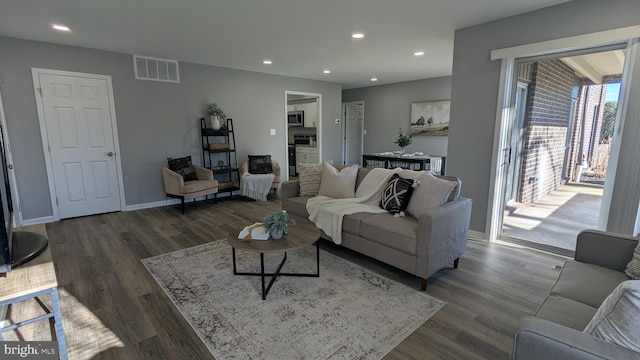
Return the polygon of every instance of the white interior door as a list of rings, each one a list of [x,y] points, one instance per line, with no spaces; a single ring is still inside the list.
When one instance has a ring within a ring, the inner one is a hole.
[[[41,99],[42,114],[46,130],[45,152],[49,151],[50,163],[55,191],[55,202],[52,206],[57,207],[60,219],[122,210],[118,175],[115,155],[116,149],[114,138],[114,115],[112,111],[107,79],[51,74],[37,73],[37,82]]]
[[[363,148],[363,131],[364,111],[364,107],[362,103],[346,103],[345,107],[345,158],[346,164],[350,164],[361,163]]]

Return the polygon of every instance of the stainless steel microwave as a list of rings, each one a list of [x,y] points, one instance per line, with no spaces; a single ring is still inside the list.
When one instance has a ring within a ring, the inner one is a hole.
[[[296,126],[300,126],[300,127],[304,126],[304,111],[289,111],[287,115],[288,122],[288,126],[292,127]]]

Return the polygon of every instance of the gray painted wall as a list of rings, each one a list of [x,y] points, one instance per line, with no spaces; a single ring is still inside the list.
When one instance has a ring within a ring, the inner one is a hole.
[[[456,31],[455,36],[452,91],[451,117],[448,150],[447,172],[460,177],[464,183],[462,188],[463,196],[472,198],[474,202],[471,221],[471,230],[484,232],[487,218],[488,194],[490,186],[490,171],[500,71],[500,61],[490,61],[490,52],[496,49],[568,37],[640,24],[640,1],[634,0],[580,0]]]
[[[346,90],[342,92],[343,102],[360,101],[365,101],[365,117],[364,124],[367,134],[364,138],[364,153],[380,152],[398,150],[398,146],[394,143],[400,127],[405,133],[409,130],[411,103],[416,102],[446,100],[450,99],[451,89],[451,77],[441,77],[439,78],[427,79]],[[435,155],[447,155],[447,149],[448,137],[431,137],[422,136],[413,138],[412,144],[405,150],[409,152],[421,151],[426,154]]]
[[[341,113],[341,84],[256,73],[180,62],[181,84],[134,80],[132,55],[0,37],[0,77],[8,130],[11,142],[24,220],[52,216],[49,193],[31,72],[32,67],[107,75],[112,77],[126,201],[127,206],[165,200],[161,173],[166,157],[191,155],[197,165],[202,163],[198,120],[202,115],[201,110],[207,102],[215,101],[234,119],[239,158],[244,159],[248,154],[267,153],[283,164],[286,153],[285,122],[285,90],[322,93],[323,105],[322,153],[323,159],[341,160],[340,147],[329,144],[340,144],[341,128],[333,122]],[[268,135],[271,128],[276,128],[276,136]]]

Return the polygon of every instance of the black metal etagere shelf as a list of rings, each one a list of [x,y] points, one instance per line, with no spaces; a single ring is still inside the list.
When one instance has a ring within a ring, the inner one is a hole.
[[[214,177],[219,183],[218,193],[223,193],[228,192],[233,194],[233,191],[239,190],[239,175],[234,128],[232,119],[226,119],[226,128],[217,130],[207,128],[206,119],[201,117],[201,134],[203,154],[203,166],[212,170]]]

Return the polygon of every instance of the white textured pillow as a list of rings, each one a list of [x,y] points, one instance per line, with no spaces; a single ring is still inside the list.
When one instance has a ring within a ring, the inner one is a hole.
[[[355,187],[359,165],[355,164],[344,168],[339,171],[334,167],[327,163],[323,163],[322,178],[320,188],[318,195],[328,196],[334,198],[350,198],[354,197]]]
[[[635,280],[640,280],[640,241],[634,251],[632,260],[628,263],[625,272],[626,275]]]
[[[436,207],[446,203],[451,192],[457,184],[457,182],[436,178],[431,172],[427,172],[418,178],[419,183],[413,192],[406,212],[412,216],[417,218],[428,209]]]
[[[623,282],[617,286],[611,294],[605,299],[592,319],[583,332],[608,342],[619,345],[640,353],[640,280],[629,280]]]
[[[320,188],[321,181],[322,177],[322,163],[312,164],[307,164],[301,163],[298,164],[299,180],[300,189],[299,194],[301,196],[313,196],[317,195]]]

